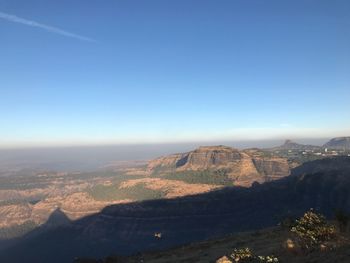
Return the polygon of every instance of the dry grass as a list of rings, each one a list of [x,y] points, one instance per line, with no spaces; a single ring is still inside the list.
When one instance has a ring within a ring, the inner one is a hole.
[[[168,263],[181,262],[185,263],[198,262],[214,262],[219,258],[232,252],[234,248],[239,248],[248,247],[258,255],[274,255],[278,257],[282,263],[323,263],[350,262],[350,250],[349,233],[345,236],[340,237],[340,243],[338,249],[323,252],[319,251],[307,254],[291,252],[287,251],[284,245],[286,241],[290,236],[290,231],[279,228],[273,228],[260,231],[243,233],[225,237],[225,238],[196,243],[165,251],[147,253],[141,256],[134,256],[125,260],[125,262],[142,262],[140,259],[144,262],[161,263]]]

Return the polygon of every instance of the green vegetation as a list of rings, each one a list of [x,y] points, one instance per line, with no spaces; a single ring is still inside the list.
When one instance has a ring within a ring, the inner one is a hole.
[[[221,185],[232,186],[234,181],[230,178],[228,176],[229,171],[226,169],[221,169],[219,170],[213,170],[195,171],[191,171],[175,172],[167,174],[163,177],[164,179],[177,180],[183,181],[187,183],[196,184],[208,184]]]
[[[345,244],[340,242],[341,238],[337,232],[335,226],[327,222],[324,216],[315,212],[311,208],[309,211],[305,212],[303,216],[295,221],[288,217],[285,223],[281,224],[281,229],[282,229],[289,225],[292,225],[288,232],[288,237],[291,233],[293,236],[293,240],[289,238],[286,241],[284,246],[288,252],[293,252],[294,255],[298,254],[303,256],[315,251],[323,252],[329,250],[333,250]],[[239,262],[246,263],[244,262],[267,263],[277,263],[281,261],[278,258],[272,255],[266,256],[255,255],[249,247],[244,248],[234,249],[232,253],[217,260],[217,263]],[[337,211],[336,218],[339,223],[347,226],[348,218],[343,211]],[[278,255],[282,255],[279,251]]]
[[[310,251],[317,249],[315,248],[320,248],[320,246],[324,246],[324,243],[333,239],[336,237],[336,230],[334,226],[327,223],[324,216],[313,211],[314,210],[310,210],[304,214],[299,220],[296,220],[296,224],[291,228],[291,232],[295,235],[297,243],[303,250]]]
[[[4,177],[0,177],[0,190],[23,190],[48,187],[49,183],[49,182],[47,178],[44,179],[37,176],[29,175],[27,177],[23,176]]]
[[[95,200],[101,200],[105,201],[129,199],[137,201],[144,200],[164,198],[166,194],[163,190],[154,190],[146,188],[144,184],[141,183],[131,187],[119,189],[121,183],[130,179],[131,175],[119,175],[118,177],[114,177],[111,185],[96,185],[86,190]],[[229,170],[225,169],[216,170],[194,171],[172,172],[159,176],[164,172],[161,168],[152,174],[152,177],[159,178],[159,177],[170,180],[177,180],[193,184],[211,184],[233,186],[233,180],[228,177]],[[142,177],[136,176],[132,176],[132,179],[137,179]]]
[[[325,158],[325,156],[320,155],[316,155],[312,152],[308,152],[307,154],[303,154],[304,150],[294,150],[282,149],[280,150],[271,152],[273,157],[274,156],[275,156],[283,158],[287,158],[290,163],[297,163],[302,164],[306,162],[309,162]]]
[[[166,195],[161,191],[159,191],[146,188],[145,185],[140,183],[132,187],[125,188],[119,189],[119,184],[107,185],[109,186],[103,185],[97,185],[92,187],[87,190],[88,194],[96,200],[107,201],[117,200],[130,199],[136,201],[146,200],[153,199],[159,199],[164,197]]]
[[[109,171],[99,171],[97,172],[71,173],[60,175],[55,172],[41,172],[46,176],[40,176],[37,174],[29,173],[25,175],[16,175],[16,174],[12,176],[0,177],[0,190],[19,190],[36,189],[40,189],[45,188],[51,185],[53,180],[58,180],[59,178],[63,182],[68,182],[74,180],[90,180],[98,178],[110,178],[118,180],[118,178],[126,178],[127,176],[119,172]]]
[[[100,178],[116,178],[116,179],[125,175],[121,172],[111,171],[96,171],[94,172],[73,173],[70,173],[64,176],[65,179],[71,180],[75,180],[80,179],[82,180]]]
[[[112,185],[104,185],[100,184],[92,186],[85,191],[96,200],[103,201],[111,201],[129,199],[136,201],[148,200],[151,199],[159,199],[165,197],[165,193],[161,191],[149,189],[145,187],[145,184],[141,183],[135,185],[135,186],[124,188],[119,188],[122,182],[132,179],[137,179],[144,178],[141,176],[132,176],[124,174],[118,174],[118,176],[112,177]]]
[[[156,177],[163,176],[165,174],[171,173],[175,172],[176,168],[176,166],[175,165],[169,166],[165,166],[159,165],[154,168],[152,172],[152,176]]]

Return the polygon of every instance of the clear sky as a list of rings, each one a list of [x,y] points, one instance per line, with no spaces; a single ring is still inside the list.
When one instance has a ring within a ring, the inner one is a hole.
[[[328,0],[274,0],[196,0],[109,0],[105,1],[67,0],[54,1],[42,0],[0,0],[0,147],[35,145],[163,142],[284,138],[330,137],[350,134],[350,1]]]

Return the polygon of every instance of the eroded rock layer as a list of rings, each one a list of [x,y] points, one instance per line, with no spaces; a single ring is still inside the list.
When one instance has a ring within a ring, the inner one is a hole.
[[[148,169],[150,173],[165,174],[172,172],[191,171],[200,171],[211,170],[216,171],[221,170],[226,172],[229,178],[233,181],[235,185],[249,187],[255,182],[261,183],[281,178],[289,175],[291,166],[285,158],[265,156],[262,152],[249,150],[243,151],[233,148],[225,146],[204,146],[190,152],[171,155],[159,158],[149,162]]]

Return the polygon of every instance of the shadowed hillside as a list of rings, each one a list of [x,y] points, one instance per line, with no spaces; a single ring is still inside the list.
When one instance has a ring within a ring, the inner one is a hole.
[[[186,263],[190,262],[195,263],[201,262],[210,263],[230,263],[234,260],[228,261],[221,261],[218,259],[223,259],[223,255],[229,255],[233,252],[233,248],[244,248],[248,247],[258,255],[275,255],[279,260],[279,262],[288,263],[309,263],[313,262],[318,263],[348,263],[350,255],[350,238],[349,233],[344,233],[338,238],[342,241],[336,249],[327,251],[315,251],[311,253],[303,254],[294,253],[285,248],[284,245],[291,235],[289,230],[279,227],[274,227],[261,230],[249,232],[237,233],[220,238],[197,242],[166,250],[160,251],[153,251],[141,254],[126,257],[120,256],[112,256],[106,257],[103,261],[90,259],[79,259],[74,263],[137,263],[141,262],[158,263]],[[248,262],[246,261],[238,261],[241,262]]]
[[[173,199],[148,201],[136,203],[115,205],[105,208],[102,212],[47,231],[33,231],[17,242],[12,248],[1,251],[0,262],[34,262],[70,262],[76,257],[93,257],[97,258],[112,254],[132,254],[142,251],[163,249],[187,243],[216,237],[225,236],[230,233],[259,229],[275,225],[287,216],[298,216],[311,207],[315,208],[328,216],[332,215],[335,209],[350,210],[350,158],[343,157],[324,159],[305,164],[292,171],[292,175],[280,180],[259,185],[255,184],[250,188],[227,188],[204,194]],[[162,239],[155,238],[154,233],[162,233]]]

